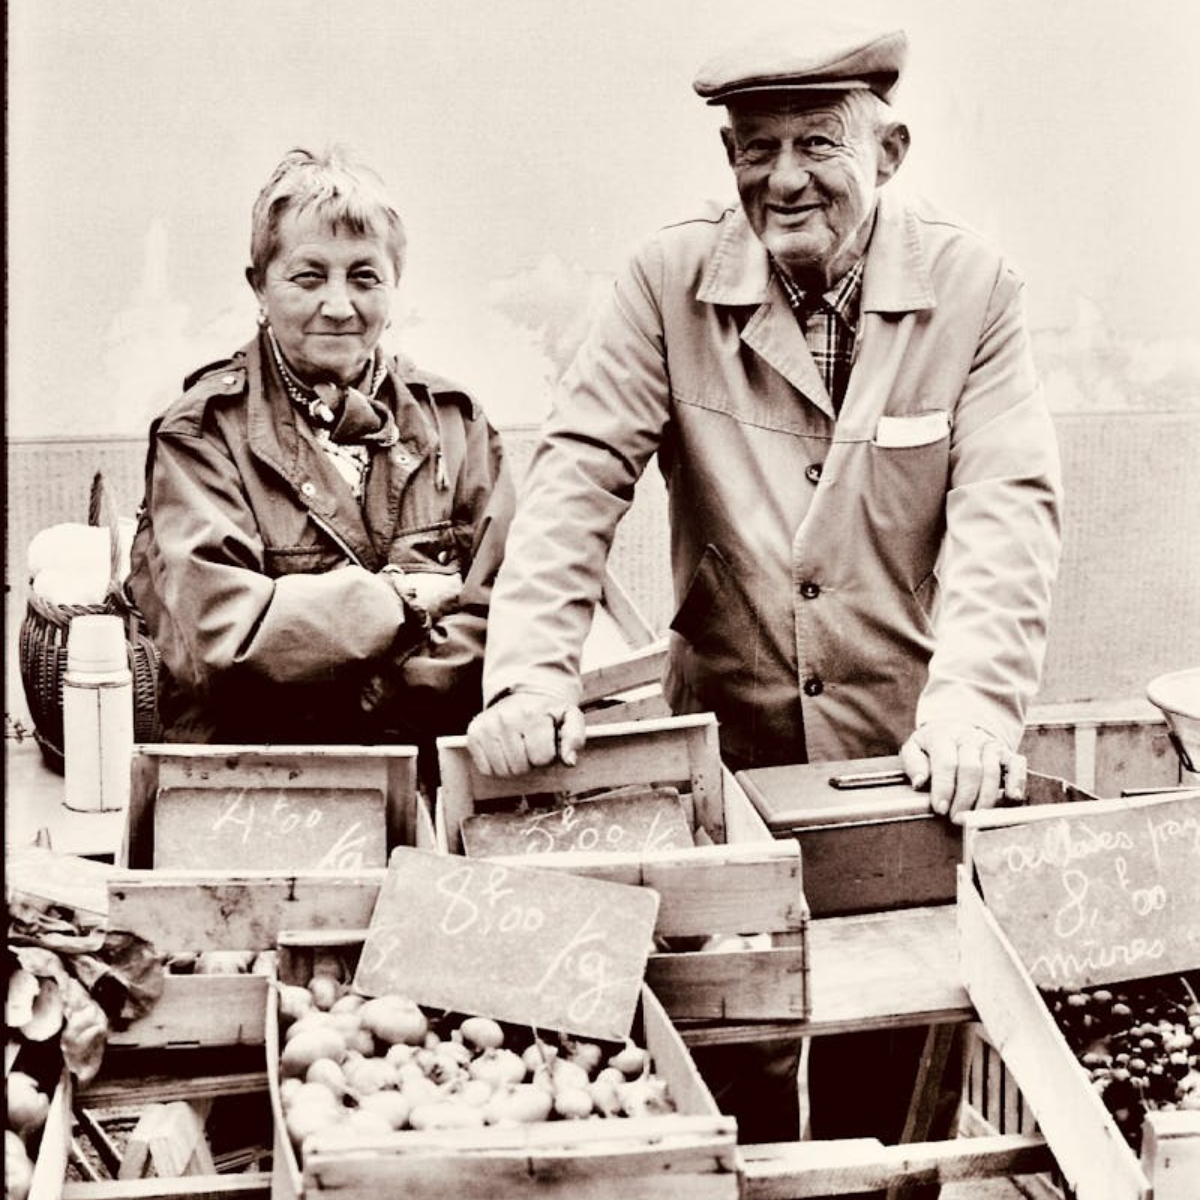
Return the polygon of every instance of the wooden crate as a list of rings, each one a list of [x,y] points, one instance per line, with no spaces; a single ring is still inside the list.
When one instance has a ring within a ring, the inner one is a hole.
[[[674,1019],[799,1020],[809,1015],[807,908],[802,885],[799,851],[794,844],[776,841],[732,775],[720,763],[716,721],[711,713],[604,725],[592,729],[575,767],[555,765],[510,778],[487,777],[475,769],[463,738],[442,738],[438,742],[442,783],[434,811],[439,849],[462,854],[461,824],[468,817],[484,811],[501,811],[525,795],[552,793],[573,795],[632,784],[672,784],[680,787],[698,843],[694,848],[640,854],[559,852],[519,858],[528,864],[655,888],[661,897],[656,935],[665,948],[651,956],[645,977]],[[716,935],[758,935],[763,945],[743,945],[716,953],[696,947]]]
[[[424,806],[418,795],[415,746],[270,746],[157,744],[135,746],[132,766],[131,795],[120,862],[127,867],[147,869],[160,865],[155,858],[155,800],[163,789],[189,789],[233,796],[240,792],[266,788],[285,796],[290,791],[307,794],[344,792],[348,795],[377,793],[382,797],[385,844],[373,848],[381,866],[394,845],[417,845]]]
[[[234,951],[272,950],[280,930],[294,926],[362,929],[367,925],[384,873],[383,869],[351,873],[323,872],[289,875],[266,871],[219,875],[207,872],[126,871],[109,881],[108,911],[111,927],[130,930],[149,940],[162,954],[173,955],[199,950]],[[111,1043],[122,1048],[169,1048],[262,1045],[269,980],[263,974],[167,974],[164,989],[153,1009],[124,1030],[113,1032]]]
[[[1181,782],[1180,765],[1162,714],[1146,701],[1127,702],[1046,706],[1032,710],[1020,746],[1031,770],[1068,779],[1100,798],[1115,798],[1130,790],[1173,787]]]
[[[111,926],[139,933],[166,954],[183,954],[198,950],[268,950],[280,929],[293,925],[364,928],[384,870],[288,872],[276,869],[233,871],[154,870],[154,802],[161,786],[201,787],[231,793],[243,787],[326,789],[331,795],[348,788],[377,788],[385,800],[387,852],[396,845],[434,846],[432,815],[416,784],[416,748],[409,746],[261,746],[156,745],[135,747],[132,794],[121,861],[131,869],[109,882],[107,909]],[[116,1045],[142,1048],[262,1044],[267,987],[262,975],[167,975],[163,993],[153,1010],[113,1037]]]
[[[618,1195],[650,1200],[735,1200],[740,1195],[735,1121],[722,1116],[665,1010],[649,987],[643,986],[632,1036],[650,1052],[656,1073],[666,1080],[678,1111],[656,1117],[544,1122],[513,1129],[494,1127],[473,1130],[401,1131],[361,1147],[327,1148],[298,1160],[284,1126],[278,1071],[280,1043],[276,992],[271,991],[266,1030],[267,1059],[275,1121],[272,1200],[295,1200],[336,1190],[341,1200],[376,1200],[381,1195],[403,1194],[411,1200],[573,1200],[585,1196]],[[292,932],[282,938],[295,952],[280,952],[281,978],[287,982],[304,982],[308,974],[309,952],[325,938]],[[349,934],[337,944],[353,955],[359,940]]]
[[[1020,959],[983,900],[966,866],[960,868],[958,899],[959,935],[965,986],[993,1045],[998,1049],[1032,1118],[1037,1122],[1077,1200],[1194,1200],[1200,1192],[1200,1112],[1148,1113],[1140,1161],[1128,1145],[1076,1059]]]
[[[270,1116],[262,1033],[253,1032],[253,1021],[265,1018],[268,979],[262,975],[167,976],[165,992],[151,1012],[123,1030],[110,1030],[99,1074],[82,1087],[64,1073],[54,1094],[42,1138],[31,1194],[35,1200],[140,1200],[153,1196],[265,1198],[270,1175],[226,1171],[229,1164],[211,1156],[204,1128],[211,1108],[228,1102],[255,1105],[264,1138],[257,1151],[265,1158],[270,1152]],[[115,1111],[124,1116],[140,1113],[123,1152],[104,1133],[99,1121]],[[114,1177],[96,1177],[94,1157],[85,1159],[81,1147],[84,1132]],[[68,1164],[92,1163],[92,1175],[68,1180]],[[109,888],[120,894],[128,875],[147,874],[117,872],[109,879]],[[132,911],[118,901],[113,928],[129,928],[120,917]],[[201,939],[189,948],[213,949]],[[170,922],[170,910],[158,914],[157,920]],[[239,1120],[249,1110],[238,1109]]]

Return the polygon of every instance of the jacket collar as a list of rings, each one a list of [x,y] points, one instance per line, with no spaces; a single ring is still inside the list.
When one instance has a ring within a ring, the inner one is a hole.
[[[395,362],[388,361],[389,380],[379,393],[392,410],[400,436],[396,444],[375,453],[383,457],[369,476],[367,503],[374,507],[372,492],[381,487],[387,492],[380,502],[390,516],[373,539],[363,516],[363,511],[304,422],[274,372],[274,365],[260,337],[243,347],[250,395],[247,418],[247,437],[251,452],[277,470],[300,502],[369,569],[376,569],[381,559],[375,542],[386,547],[399,512],[399,494],[411,476],[435,448],[437,437],[430,417],[402,378]]]
[[[867,253],[860,311],[900,313],[935,308],[936,300],[919,224],[907,205],[884,189],[879,194],[876,224]],[[756,306],[768,301],[771,278],[768,255],[739,204],[726,223],[696,294],[701,302],[732,306]]]

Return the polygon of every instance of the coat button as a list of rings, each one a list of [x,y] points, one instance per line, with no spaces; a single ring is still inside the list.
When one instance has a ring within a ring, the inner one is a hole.
[[[816,599],[820,594],[821,589],[816,583],[810,582],[805,582],[800,589],[801,595],[806,599]]]
[[[811,677],[804,681],[803,686],[803,690],[806,695],[810,697],[815,697],[823,693],[824,687],[823,683],[819,678]]]
[[[311,481],[306,481],[301,484],[300,490],[303,495],[308,498],[315,497],[317,489]]]
[[[237,382],[237,377],[232,374],[227,374],[222,377],[222,383],[226,385],[231,385]]]
[[[810,463],[805,470],[805,476],[809,482],[815,484],[820,480],[822,473],[823,463]]]
[[[402,466],[407,466],[411,460],[411,456],[403,451],[399,451],[396,455],[396,462]]]
[[[452,553],[448,548],[443,548],[436,553],[436,558],[440,565],[448,565],[452,559]]]

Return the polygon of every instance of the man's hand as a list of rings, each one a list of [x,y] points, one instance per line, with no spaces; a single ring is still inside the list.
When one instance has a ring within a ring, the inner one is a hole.
[[[953,816],[970,809],[994,807],[1003,798],[1020,804],[1025,799],[1027,771],[1025,757],[1014,752],[985,730],[965,723],[933,722],[920,726],[900,749],[901,762],[915,789],[930,784],[932,810],[936,813]]]
[[[547,694],[514,692],[504,696],[475,717],[467,729],[468,747],[476,768],[486,775],[507,776],[525,773],[532,768],[544,766],[557,760],[568,766],[575,764],[578,751],[586,742],[586,730],[583,716],[579,708]]]

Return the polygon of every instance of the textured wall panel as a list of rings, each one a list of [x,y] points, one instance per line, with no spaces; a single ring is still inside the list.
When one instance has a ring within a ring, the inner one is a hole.
[[[1124,412],[1101,414],[1062,414],[1057,419],[1067,492],[1063,565],[1054,608],[1042,703],[1119,699],[1142,695],[1147,681],[1159,673],[1200,663],[1200,413]],[[25,549],[36,530],[61,521],[85,520],[90,479],[97,468],[104,472],[110,494],[121,515],[132,515],[140,498],[143,445],[138,439],[76,439],[57,441],[18,441],[8,445],[8,518],[6,528],[6,713],[26,720],[13,647],[26,596]],[[654,628],[664,630],[671,616],[664,488],[654,465],[640,483],[634,506],[617,532],[612,567]],[[528,464],[537,430],[524,426],[504,433],[518,476]]]

